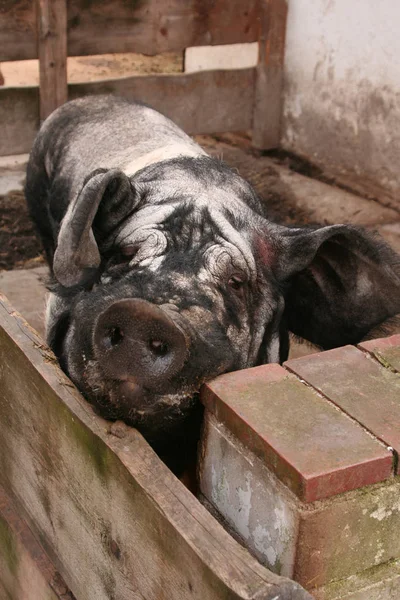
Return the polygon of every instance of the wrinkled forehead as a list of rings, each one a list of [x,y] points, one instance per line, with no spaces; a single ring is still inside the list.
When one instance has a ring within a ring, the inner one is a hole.
[[[251,249],[248,229],[244,227],[240,216],[244,211],[240,200],[221,190],[215,190],[215,200],[208,194],[200,193],[196,198],[184,196],[175,196],[166,201],[147,205],[136,212],[122,227],[118,233],[115,242],[122,250],[133,247],[136,251],[131,263],[155,270],[170,263],[171,256],[179,263],[177,270],[184,271],[185,265],[191,269],[203,267],[215,274],[230,266],[246,272],[251,280],[256,274],[254,257]]]

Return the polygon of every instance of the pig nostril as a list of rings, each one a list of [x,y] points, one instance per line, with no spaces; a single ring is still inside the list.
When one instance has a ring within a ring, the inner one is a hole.
[[[149,345],[150,349],[152,353],[158,357],[163,357],[167,354],[169,350],[168,345],[160,340],[150,340]]]
[[[105,338],[105,343],[108,348],[112,348],[120,344],[124,338],[124,334],[121,328],[117,327],[113,327],[115,328],[110,329],[107,334]]]
[[[157,306],[141,299],[128,298],[113,302],[99,315],[95,323],[93,334],[93,343],[94,355],[105,378],[114,381],[133,381],[138,385],[138,398],[142,389],[162,391],[164,387],[169,390],[170,380],[179,373],[185,363],[188,347],[185,336],[167,313]],[[126,392],[129,399],[136,397],[136,392],[130,389]]]

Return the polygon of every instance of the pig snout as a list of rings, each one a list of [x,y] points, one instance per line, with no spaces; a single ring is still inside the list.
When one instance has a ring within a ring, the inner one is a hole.
[[[93,340],[95,356],[105,375],[111,379],[125,382],[126,392],[140,402],[140,391],[144,388],[149,391],[156,391],[165,387],[168,381],[182,369],[188,353],[188,343],[184,333],[164,310],[149,302],[141,299],[123,299],[113,303],[100,314],[95,322]]]

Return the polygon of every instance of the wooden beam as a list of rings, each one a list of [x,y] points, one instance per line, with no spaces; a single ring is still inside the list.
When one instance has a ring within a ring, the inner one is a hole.
[[[22,154],[30,151],[34,138],[39,127],[39,87],[31,87],[11,88],[5,87],[0,89],[0,121],[1,125],[0,146],[0,156],[5,156],[13,154]]]
[[[4,298],[0,296],[0,483],[16,501],[21,515],[26,520],[73,594],[80,600],[110,600],[159,599],[185,600],[189,597],[210,600],[271,600],[277,597],[288,600],[307,600],[311,597],[295,583],[275,575],[263,567],[238,544],[164,465],[137,431],[126,426],[117,430],[108,422],[98,417],[57,365],[54,357],[41,340]]]
[[[68,94],[67,89],[67,0],[37,0],[37,32],[40,78],[40,116],[41,122],[59,106],[66,102]]]
[[[142,76],[82,84],[69,85],[69,99],[89,94],[112,93],[145,102],[164,113],[179,124],[187,133],[211,133],[251,129],[255,69],[241,69],[225,71],[212,71],[189,74]],[[29,152],[39,124],[38,111],[39,100],[37,87],[9,88],[0,89],[0,121],[3,127],[0,139],[0,155]]]
[[[253,121],[253,146],[260,149],[270,149],[279,146],[281,122],[284,55],[287,12],[287,0],[261,0],[261,28],[259,44],[259,60],[256,69],[255,97]]]
[[[88,0],[68,0],[68,56],[111,53],[134,52],[150,55],[171,51],[183,51],[186,47],[193,46],[255,42],[258,38],[258,0],[198,0],[99,0],[88,2]],[[3,0],[1,4],[0,17],[0,61],[37,58],[34,5],[30,0]]]
[[[208,71],[189,74],[159,75],[143,77],[139,76],[109,81],[69,85],[70,99],[85,95],[110,93],[141,101],[162,112],[189,133],[214,133],[222,131],[236,131],[251,128],[254,81],[255,70],[251,69]]]

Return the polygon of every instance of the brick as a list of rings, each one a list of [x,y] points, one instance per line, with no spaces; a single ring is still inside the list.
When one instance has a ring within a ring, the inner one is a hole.
[[[250,450],[263,460],[264,464],[274,472],[282,482],[302,500],[310,502],[384,480],[391,476],[392,454],[359,426],[314,391],[278,365],[266,365],[260,367],[223,375],[203,387],[202,400],[207,409],[222,423]]]
[[[376,339],[363,342],[358,345],[360,349],[367,351],[373,355],[385,366],[388,366],[397,371],[400,372],[400,333],[389,337]]]
[[[213,415],[206,411],[205,426],[202,435],[199,470],[200,493],[223,517],[230,530],[235,532],[258,559],[276,573],[296,579],[314,595],[315,588],[332,584],[331,589],[344,589],[348,592],[368,587],[368,580],[360,581],[351,588],[351,580],[344,586],[344,579],[371,570],[368,579],[375,577],[378,566],[400,559],[400,477],[392,478],[383,483],[365,487],[310,504],[301,501],[247,448]],[[384,573],[373,582],[377,583],[390,575]],[[328,596],[316,595],[322,600],[327,600]]]
[[[400,559],[400,537],[398,533],[400,529],[400,481],[398,477],[384,483],[357,490],[314,505],[312,510],[301,511],[293,578],[309,590],[324,585],[329,582],[338,581],[395,559]]]
[[[358,573],[347,579],[327,585],[313,591],[313,597],[317,600],[399,600],[400,592],[400,561],[392,561],[378,567],[374,567],[362,573]]]
[[[284,365],[298,375],[326,396],[339,407],[369,430],[372,434],[394,449],[398,455],[400,451],[400,375],[385,368],[372,358],[353,346],[348,346],[289,361]]]

